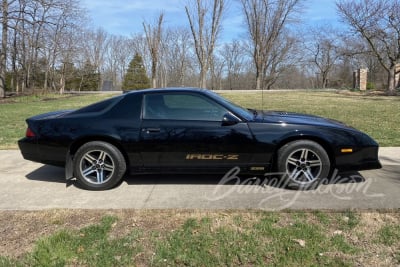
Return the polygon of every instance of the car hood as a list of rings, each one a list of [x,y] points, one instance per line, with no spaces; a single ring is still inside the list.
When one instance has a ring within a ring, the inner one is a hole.
[[[341,122],[331,119],[329,119],[313,115],[297,113],[290,112],[276,111],[257,111],[256,121],[260,122],[273,123],[279,123],[296,124],[309,125],[324,126],[331,127],[348,128],[352,128]]]

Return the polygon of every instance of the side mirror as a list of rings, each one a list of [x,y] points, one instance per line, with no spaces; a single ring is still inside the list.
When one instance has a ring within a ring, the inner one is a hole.
[[[230,113],[225,113],[227,114],[224,114],[222,121],[222,126],[229,126],[237,124],[239,121],[239,119],[237,117]]]

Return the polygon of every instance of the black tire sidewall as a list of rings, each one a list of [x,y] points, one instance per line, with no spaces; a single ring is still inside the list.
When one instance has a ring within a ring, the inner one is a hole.
[[[97,191],[110,189],[116,186],[121,180],[126,171],[126,164],[125,159],[119,149],[112,144],[100,141],[92,141],[94,142],[89,142],[81,146],[75,154],[73,160],[74,172],[76,179],[77,177],[78,186],[84,189]],[[82,175],[80,171],[80,163],[82,158],[85,154],[92,150],[97,150],[106,152],[112,159],[114,163],[115,170],[112,176],[106,183],[100,184],[93,184],[87,181]]]
[[[278,159],[277,163],[279,172],[282,173],[282,178],[285,179],[284,183],[287,188],[301,190],[308,190],[317,188],[319,184],[322,179],[327,179],[329,175],[331,166],[330,160],[328,155],[325,149],[319,144],[313,141],[309,140],[298,140],[289,143],[280,148],[278,152]],[[322,164],[322,169],[319,177],[312,182],[305,184],[298,183],[289,178],[289,177],[286,173],[286,161],[290,154],[295,151],[304,148],[311,150],[320,157]]]

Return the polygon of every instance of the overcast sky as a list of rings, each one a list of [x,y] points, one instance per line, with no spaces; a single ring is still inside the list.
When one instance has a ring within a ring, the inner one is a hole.
[[[110,34],[130,36],[135,33],[143,32],[142,22],[145,21],[150,23],[154,22],[161,11],[164,11],[165,17],[165,25],[169,27],[178,26],[186,26],[188,22],[184,9],[185,0],[83,0],[83,4],[87,10],[94,26],[103,28]],[[302,14],[302,18],[305,22],[313,25],[337,22],[337,18],[334,0],[305,0],[304,9],[304,14]],[[230,2],[230,5],[224,19],[223,24],[222,40],[229,41],[236,38],[240,38],[243,33],[243,18],[238,7],[238,1],[234,0]]]

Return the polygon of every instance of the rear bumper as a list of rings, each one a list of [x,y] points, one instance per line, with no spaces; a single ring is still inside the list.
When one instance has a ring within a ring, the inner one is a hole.
[[[41,159],[39,153],[37,149],[37,144],[36,140],[31,139],[27,138],[23,138],[18,141],[18,145],[22,155],[24,159],[37,162],[40,162]]]
[[[53,146],[38,144],[37,140],[33,138],[23,138],[18,141],[18,145],[22,155],[24,159],[45,164],[64,167],[66,159],[66,149],[62,147],[58,146]]]

